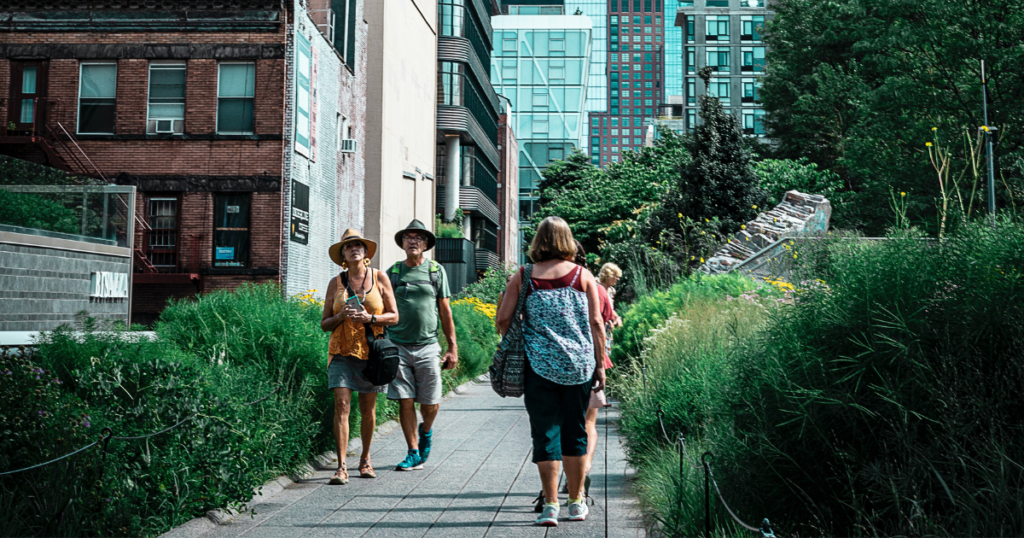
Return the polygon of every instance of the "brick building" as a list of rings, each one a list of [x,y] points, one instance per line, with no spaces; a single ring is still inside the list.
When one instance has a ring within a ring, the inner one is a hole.
[[[133,291],[133,322],[150,322],[169,299],[254,282],[279,281],[288,295],[312,288],[324,289],[334,269],[325,252],[347,226],[362,229],[366,87],[366,32],[361,0],[289,0],[171,0],[148,2],[67,0],[59,3],[15,2],[0,18],[0,114],[9,128],[0,131],[0,153],[138,189]]]

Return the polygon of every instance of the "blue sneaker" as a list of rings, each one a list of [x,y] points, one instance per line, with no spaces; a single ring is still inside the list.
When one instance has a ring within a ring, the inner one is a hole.
[[[409,450],[405,459],[396,466],[396,471],[402,471],[419,470],[423,469],[422,461],[419,454],[419,450],[414,449]]]
[[[426,462],[430,454],[432,439],[432,430],[429,432],[424,432],[421,423],[418,429],[419,433],[418,441],[420,457],[420,462],[421,464]]]

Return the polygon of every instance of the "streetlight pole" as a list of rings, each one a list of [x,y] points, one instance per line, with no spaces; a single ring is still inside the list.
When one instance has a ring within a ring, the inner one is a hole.
[[[986,139],[987,157],[987,174],[988,210],[994,227],[995,224],[995,199],[994,176],[992,130],[989,126],[987,110],[987,78],[985,72],[984,60],[981,60],[981,72],[983,91],[983,101],[984,131]]]

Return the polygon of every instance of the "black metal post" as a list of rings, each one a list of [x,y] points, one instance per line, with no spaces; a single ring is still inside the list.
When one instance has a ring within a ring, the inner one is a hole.
[[[995,199],[994,176],[993,144],[992,140],[993,136],[991,128],[989,124],[987,110],[987,78],[985,72],[984,59],[981,62],[981,71],[983,90],[984,133],[986,141],[987,157],[987,180],[988,208],[993,227],[995,224]]]

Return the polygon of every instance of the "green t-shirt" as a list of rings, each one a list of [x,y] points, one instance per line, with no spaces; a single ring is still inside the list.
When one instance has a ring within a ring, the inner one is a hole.
[[[399,322],[387,330],[393,342],[404,345],[426,345],[438,342],[438,300],[450,297],[450,291],[444,267],[437,263],[437,270],[439,296],[435,296],[435,292],[430,282],[430,259],[417,266],[410,268],[403,261],[398,264],[400,276],[398,280],[399,284],[394,291],[399,315]],[[390,278],[391,267],[388,271]]]

